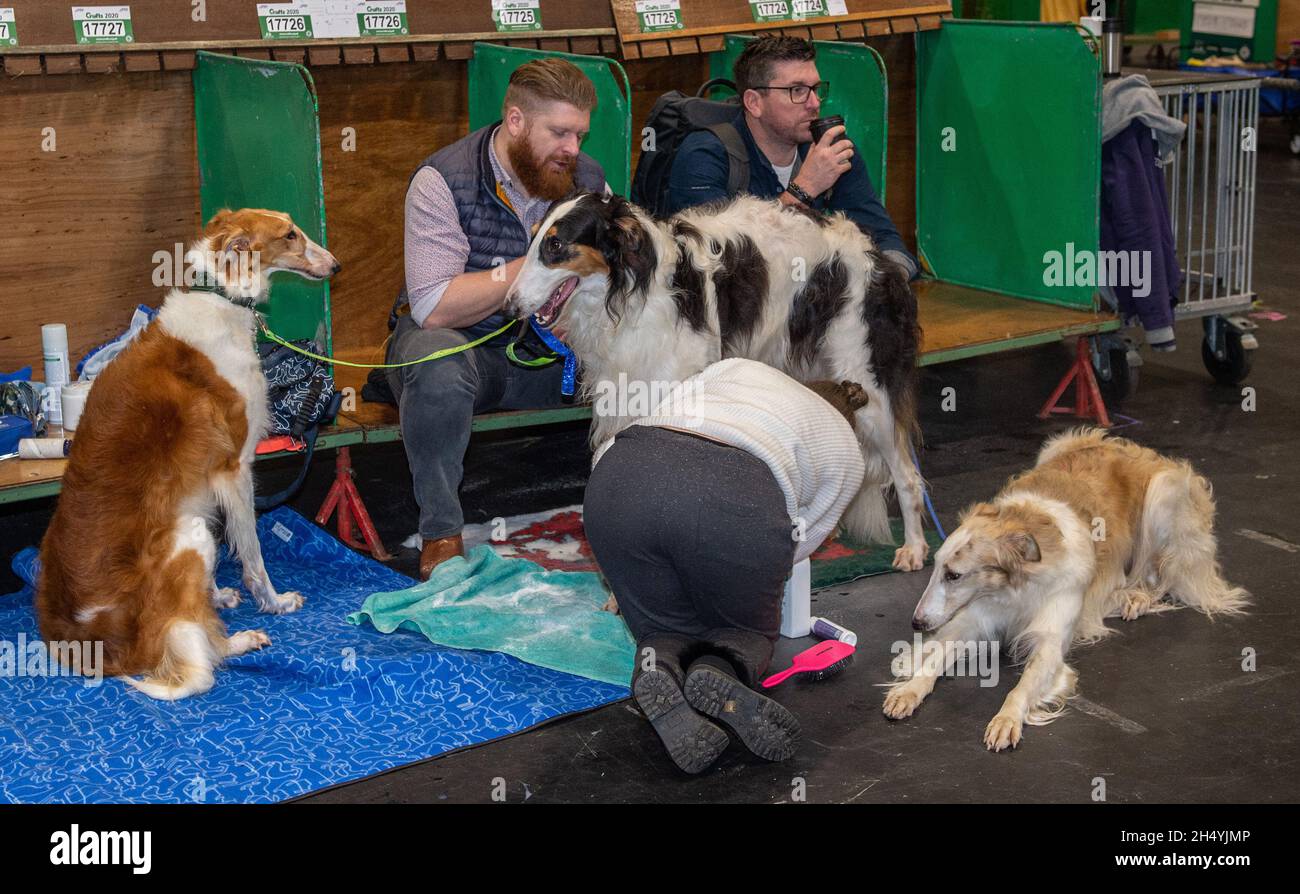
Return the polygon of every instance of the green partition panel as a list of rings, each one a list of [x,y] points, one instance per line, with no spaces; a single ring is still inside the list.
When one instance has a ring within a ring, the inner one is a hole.
[[[987,22],[975,20],[946,20],[940,29],[917,34],[917,210],[918,248],[937,279],[1055,304],[1084,308],[1094,307],[1093,286],[1045,284],[1045,253],[1097,250],[1099,243],[1100,138],[1100,65],[1093,52],[1071,24]]]
[[[312,79],[305,66],[199,52],[193,77],[202,216],[205,222],[222,208],[262,207],[288,213],[309,237],[326,246],[325,218],[317,96]],[[328,282],[312,283],[291,274],[274,275],[267,323],[277,334],[290,339],[316,339],[332,350]]]
[[[602,165],[611,189],[619,195],[628,195],[631,182],[631,147],[632,131],[630,89],[625,71],[619,63],[606,57],[543,51],[476,42],[469,66],[469,126],[471,131],[499,120],[509,77],[518,66],[531,60],[555,56],[571,61],[594,83],[597,96],[597,106],[592,115],[591,130],[581,148]]]
[[[1041,15],[1040,0],[953,0],[953,12],[955,17],[959,18],[1024,21],[1038,21]]]
[[[1124,17],[1127,25],[1131,23],[1131,33],[1147,34],[1162,30],[1179,28],[1181,9],[1184,4],[1182,0],[1129,0],[1124,7]]]
[[[863,155],[871,181],[883,204],[885,198],[888,94],[887,77],[883,60],[874,49],[865,45],[830,41],[814,41],[817,54],[816,63],[821,78],[831,83],[830,94],[821,107],[823,116],[838,114],[844,116],[847,135]],[[710,54],[710,77],[732,79],[733,63],[753,37],[727,34],[723,50]]]

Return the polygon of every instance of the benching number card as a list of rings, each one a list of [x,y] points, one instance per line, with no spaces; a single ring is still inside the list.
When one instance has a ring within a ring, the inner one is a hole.
[[[492,0],[492,18],[498,32],[531,31],[543,29],[540,13],[540,0]]]
[[[408,35],[409,29],[405,0],[398,2],[360,2],[357,15],[360,37],[379,36]]]
[[[684,28],[680,6],[680,0],[639,0],[636,4],[636,11],[640,25],[640,32],[647,33],[663,31],[680,30]]]
[[[120,5],[116,6],[72,6],[75,40],[77,44],[112,44],[131,43],[134,39],[129,6]]]
[[[18,46],[18,39],[15,17],[13,8],[0,8],[0,46]]]
[[[311,15],[306,11],[305,4],[297,3],[288,4],[257,4],[257,12],[262,35],[262,39],[311,39],[314,35]]]

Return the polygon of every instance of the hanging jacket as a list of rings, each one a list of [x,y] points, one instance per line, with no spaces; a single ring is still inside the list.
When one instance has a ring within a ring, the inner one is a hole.
[[[1126,321],[1137,317],[1145,331],[1148,344],[1155,350],[1172,350],[1175,345],[1173,326],[1175,305],[1183,277],[1176,253],[1163,168],[1158,164],[1157,147],[1150,125],[1136,117],[1124,128],[1102,145],[1100,243],[1103,252],[1150,253],[1143,256],[1146,283],[1136,283],[1131,264],[1128,284],[1110,284],[1121,314]]]

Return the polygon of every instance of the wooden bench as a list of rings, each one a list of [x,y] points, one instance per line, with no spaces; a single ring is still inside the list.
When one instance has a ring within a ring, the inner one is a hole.
[[[1114,315],[1085,312],[1006,296],[934,280],[923,280],[914,284],[924,338],[920,365],[927,366],[1116,330],[1121,324]],[[335,424],[321,429],[317,449],[330,449],[401,440],[397,409],[391,405],[361,401],[360,392],[367,370],[339,366],[336,375],[339,390],[350,388],[356,405],[340,414]],[[57,495],[66,460],[10,460],[0,462],[0,504]],[[472,431],[483,432],[584,420],[591,418],[590,406],[580,404],[569,407],[489,413],[474,417]],[[363,356],[353,353],[341,357],[354,362],[374,362],[379,358],[376,351]],[[260,457],[264,459],[293,455],[277,452]]]
[[[922,280],[914,284],[923,336],[920,365],[927,366],[1121,329],[1120,320],[1113,314],[1096,313],[1010,297],[994,292],[975,289],[936,280]]]

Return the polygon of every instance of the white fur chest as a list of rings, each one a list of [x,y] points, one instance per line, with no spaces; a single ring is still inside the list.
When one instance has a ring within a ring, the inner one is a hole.
[[[167,296],[159,313],[159,324],[171,335],[187,343],[210,359],[218,372],[244,400],[249,424],[248,436],[241,452],[246,460],[251,461],[257,444],[264,435],[268,424],[267,389],[254,339],[255,321],[253,313],[213,293],[173,291]]]

